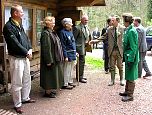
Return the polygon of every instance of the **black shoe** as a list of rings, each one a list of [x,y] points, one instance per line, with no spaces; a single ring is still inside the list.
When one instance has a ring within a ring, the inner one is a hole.
[[[81,79],[80,82],[83,83],[87,83],[87,80],[83,79]]]
[[[119,95],[122,96],[127,96],[128,95],[127,92],[122,92],[124,93],[120,92]]]
[[[124,86],[124,81],[122,80],[120,80],[120,85],[123,86]]]
[[[69,90],[73,89],[73,86],[67,85],[69,86],[62,86],[62,89],[69,89]]]
[[[50,92],[56,95],[56,91],[52,91]]]
[[[114,81],[112,81],[107,85],[109,86],[113,86],[115,84]]]
[[[73,88],[77,86],[76,85],[72,83],[67,83],[71,86],[73,86]]]
[[[133,97],[129,96],[125,96],[123,97],[122,98],[123,103],[124,102],[133,101]]]
[[[146,73],[145,76],[142,77],[144,78],[152,76],[152,74],[150,73]]]
[[[56,93],[55,95],[52,91],[50,94],[45,93],[44,96],[45,97],[52,98],[56,98]]]
[[[32,103],[35,103],[36,101],[32,99],[29,100],[21,102],[23,103],[22,104]]]
[[[105,70],[105,74],[108,74],[110,72],[106,71]]]

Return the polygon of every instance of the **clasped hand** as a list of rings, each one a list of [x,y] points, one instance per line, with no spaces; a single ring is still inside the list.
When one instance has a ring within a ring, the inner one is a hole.
[[[133,64],[133,62],[127,62],[128,67],[131,68]]]

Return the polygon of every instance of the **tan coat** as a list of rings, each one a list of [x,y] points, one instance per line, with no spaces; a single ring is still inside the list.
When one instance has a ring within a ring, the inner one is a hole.
[[[114,45],[115,31],[113,26],[110,26],[107,31],[107,34],[108,38],[107,36],[108,40],[108,56],[109,58],[113,50]],[[118,25],[117,30],[117,43],[121,57],[123,57],[123,45],[122,41],[124,29],[124,26],[120,25]]]

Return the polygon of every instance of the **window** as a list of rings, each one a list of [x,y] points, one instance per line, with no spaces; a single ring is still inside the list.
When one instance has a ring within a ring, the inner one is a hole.
[[[33,34],[32,30],[33,24],[32,25],[33,14],[33,10],[31,9],[29,9],[25,7],[23,7],[24,14],[22,20],[22,24],[25,31],[28,37],[29,37],[32,43],[32,36],[33,38],[32,32]],[[11,17],[10,13],[11,7],[12,6],[6,6],[5,9],[5,24],[9,19],[9,17]]]
[[[45,17],[45,10],[37,9],[36,12],[36,39],[37,37],[36,42],[37,46],[41,45],[40,44],[40,38],[43,26],[42,27],[42,23]]]
[[[30,39],[32,44],[33,44],[32,37],[33,39],[33,22],[32,24],[33,20],[33,10],[28,8],[25,8],[23,7],[24,14],[22,20],[22,24],[25,31],[27,35]]]
[[[39,51],[40,42],[40,38],[43,26],[42,27],[42,22],[45,17],[46,13],[46,9],[48,8],[42,6],[34,5],[31,6],[31,4],[23,4],[22,7],[23,7],[24,15],[22,19],[22,24],[27,35],[30,39],[32,44],[33,52],[35,52]],[[5,4],[4,5],[4,23],[6,23],[9,19],[10,15],[11,5],[12,7],[13,3],[7,3]],[[20,4],[19,2],[18,4]]]

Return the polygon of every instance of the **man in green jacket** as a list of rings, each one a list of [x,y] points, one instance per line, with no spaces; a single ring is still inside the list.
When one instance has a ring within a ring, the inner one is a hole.
[[[133,17],[131,13],[125,13],[124,12],[123,17],[124,24],[126,28],[124,33],[123,48],[124,53],[125,69],[125,77],[126,81],[125,92],[121,93],[118,94],[121,96],[123,96],[122,101],[126,102],[127,101],[133,101],[133,96],[135,85],[135,81],[138,77],[138,65],[139,59],[138,42],[138,34],[136,30],[133,26],[132,24],[133,22]]]

